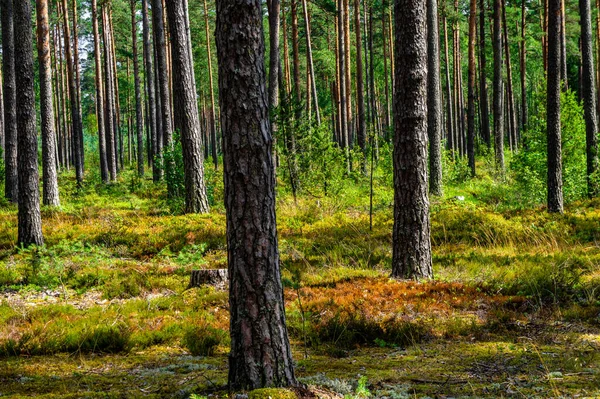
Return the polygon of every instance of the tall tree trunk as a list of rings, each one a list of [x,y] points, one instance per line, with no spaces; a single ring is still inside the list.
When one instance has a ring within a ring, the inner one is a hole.
[[[102,73],[101,61],[100,39],[98,25],[97,0],[92,0],[92,14],[94,45],[95,71],[96,100],[97,122],[99,146],[99,150],[101,174],[102,181],[108,184],[110,178],[108,165],[106,144],[105,121],[105,110],[104,91]]]
[[[480,31],[479,42],[480,74],[480,94],[479,98],[481,111],[481,136],[483,140],[489,148],[491,145],[491,136],[489,116],[488,93],[488,89],[486,75],[486,49],[485,32],[487,24],[486,23],[487,20],[486,15],[485,0],[480,0],[480,14],[479,27]]]
[[[543,59],[544,71],[547,72],[548,64],[548,0],[542,0],[543,3],[541,15],[542,41],[542,53]]]
[[[503,79],[502,75],[503,57],[502,52],[503,48],[502,41],[502,0],[494,0],[493,31],[494,74],[493,89],[493,105],[494,127],[495,152],[496,166],[497,169],[503,176],[505,167],[504,164],[504,118],[503,95]]]
[[[471,176],[474,177],[476,172],[475,165],[475,150],[474,146],[475,138],[475,90],[476,70],[475,53],[476,31],[477,0],[470,0],[469,31],[468,62],[468,89],[467,136],[467,150],[468,162],[471,172]]]
[[[280,66],[280,62],[279,49],[280,45],[279,41],[280,27],[280,15],[281,5],[279,0],[267,0],[269,27],[269,85],[268,89],[269,101],[269,108],[271,113],[279,106],[279,83],[278,78]],[[275,126],[273,118],[271,121],[271,126],[273,133],[275,130]]]
[[[162,131],[163,143],[165,147],[171,147],[172,143],[173,125],[171,111],[169,87],[169,81],[167,71],[167,55],[164,26],[162,0],[152,0],[152,6],[153,28],[157,64],[156,69],[158,77],[158,83],[160,99],[160,106],[162,125]]]
[[[3,91],[5,96],[4,107],[5,165],[5,197],[11,202],[16,203],[19,197],[18,192],[19,187],[18,176],[18,168],[17,121],[15,69],[15,52],[13,20],[13,0],[2,0],[0,10],[1,14],[2,44]]]
[[[392,276],[409,279],[433,278],[430,233],[429,206],[427,175],[427,74],[426,6],[425,2],[417,0],[395,0],[396,56],[394,116],[395,121],[394,148],[394,214]]]
[[[137,146],[137,165],[138,175],[143,178],[144,175],[144,157],[143,140],[144,124],[142,112],[142,103],[140,81],[139,61],[137,43],[137,31],[136,8],[136,0],[131,0],[130,5],[131,5],[132,21],[132,49],[133,55],[134,77],[136,112],[136,124]]]
[[[453,152],[454,148],[454,135],[455,137],[454,128],[455,125],[454,120],[454,102],[453,97],[452,82],[450,78],[450,71],[448,33],[446,11],[444,8],[444,15],[443,19],[444,31],[445,53],[445,64],[446,86],[447,108],[447,122],[446,120],[447,130],[446,134],[447,138],[447,149]]]
[[[81,142],[83,138],[83,128],[77,92],[77,86],[75,66],[71,48],[71,34],[69,25],[68,14],[67,0],[62,0],[63,25],[65,45],[65,52],[67,71],[67,78],[69,86],[69,92],[71,109],[72,127],[71,131],[72,135],[73,155],[77,183],[81,187],[83,183],[83,157],[81,153],[83,146]]]
[[[193,60],[190,53],[191,41],[187,27],[187,0],[170,0],[167,9],[168,23],[170,32],[173,75],[175,128],[180,132],[182,146],[184,167],[185,197],[185,209],[187,213],[205,213],[209,211],[209,207],[204,180],[203,163],[204,159],[201,146],[201,136],[200,125],[196,95],[196,89]]]
[[[229,357],[229,388],[234,389],[253,389],[268,386],[287,386],[296,384],[290,346],[285,323],[285,313],[279,265],[275,212],[275,181],[272,154],[272,136],[270,130],[264,61],[264,43],[261,1],[219,0],[217,4],[217,44],[219,64],[219,97],[221,106],[224,149],[224,171],[230,289],[230,321],[231,349]]]
[[[50,44],[48,6],[48,0],[36,0],[37,28],[37,43],[40,83],[40,106],[42,122],[41,126],[42,134],[43,184],[43,201],[44,205],[53,206],[60,206],[58,187],[56,158],[55,137],[54,114],[52,84],[52,73],[50,51]]]
[[[85,168],[84,145],[83,126],[81,106],[81,78],[80,73],[78,29],[78,23],[77,0],[73,0],[72,4],[73,20],[73,58],[75,74],[75,78],[77,102],[79,109],[81,128],[76,132],[81,136],[75,141],[79,144],[78,155],[81,159],[79,161],[83,172]]]
[[[107,154],[107,164],[111,181],[116,181],[117,177],[117,161],[116,132],[115,99],[113,81],[112,54],[111,47],[110,30],[108,22],[107,11],[103,5],[101,10],[102,18],[103,41],[104,59],[105,93],[105,134]]]
[[[591,24],[591,9],[590,0],[579,0],[581,32],[582,62],[582,84],[581,88],[583,95],[584,109],[584,113],[586,125],[586,142],[588,195],[593,198],[599,194],[599,188],[597,178],[597,172],[599,168],[598,149],[598,123],[596,111],[595,82],[593,51],[592,29]]]
[[[360,0],[354,0],[355,18],[356,52],[356,75],[357,107],[357,141],[363,155],[361,167],[364,174],[366,174],[366,159],[367,155],[366,150],[366,117],[365,113],[364,84],[363,71],[362,48],[361,26],[360,19]]]
[[[442,180],[442,156],[441,145],[442,117],[443,107],[441,99],[440,63],[438,15],[437,0],[427,0],[427,24],[428,28],[427,41],[428,45],[427,50],[428,58],[427,105],[429,148],[429,191],[432,195],[441,196],[443,191]]]
[[[350,30],[350,7],[349,0],[344,0],[344,35],[345,51],[344,53],[346,69],[346,73],[345,77],[347,116],[348,142],[349,150],[352,146],[354,133],[353,109],[352,100],[351,57]],[[316,83],[314,80],[314,71],[312,76],[315,87],[316,87]],[[350,167],[352,167],[352,163],[350,159]]]
[[[548,186],[548,211],[563,213],[562,173],[561,134],[560,116],[561,116],[560,102],[561,80],[561,38],[560,34],[561,24],[561,0],[548,0],[549,4],[548,33],[548,70],[547,93],[547,125],[548,177],[547,182]]]
[[[338,80],[340,103],[340,128],[342,143],[342,147],[345,153],[346,169],[350,173],[349,150],[349,138],[348,127],[347,100],[346,96],[347,92],[346,87],[345,42],[344,27],[344,0],[338,0],[337,8],[338,14],[338,37],[339,55],[338,59],[339,69],[339,76]]]
[[[317,120],[317,125],[321,125],[321,119],[316,84],[312,51],[310,24],[307,0],[302,0],[303,11],[304,15],[305,27],[306,34],[307,60],[308,72],[311,84],[312,98],[314,103],[316,122]]]
[[[302,101],[300,86],[300,73],[299,50],[299,34],[298,27],[297,8],[298,0],[291,0],[291,7],[292,29],[292,41],[293,63],[293,74],[294,90],[296,97],[297,103],[295,107],[297,111],[296,114],[296,119],[299,120],[300,118],[300,105]]]
[[[212,66],[212,62],[209,27],[208,14],[207,1],[204,0],[204,9],[205,27],[206,35],[207,57],[209,77],[209,84],[211,104],[210,117],[211,153],[215,169],[218,168],[217,136],[215,107],[214,88]]]
[[[18,212],[18,243],[23,246],[38,245],[43,245],[42,224],[40,206],[36,118],[34,80],[33,49],[32,34],[32,10],[30,1],[15,1],[14,6],[14,42],[20,44],[15,49],[14,55],[15,69],[15,76],[16,86],[20,89],[16,92],[18,141],[18,172],[19,189]]]
[[[146,89],[147,95],[148,112],[149,138],[148,144],[150,156],[150,163],[153,170],[153,178],[154,182],[159,181],[161,175],[159,165],[154,160],[154,156],[157,155],[158,139],[157,114],[154,76],[153,59],[153,53],[150,40],[150,31],[148,11],[148,0],[142,0],[143,32],[143,50],[145,62]]]
[[[565,0],[561,0],[560,21],[560,27],[559,25],[560,33],[560,68],[561,78],[564,91],[568,90],[569,85],[568,84],[567,58],[566,35],[566,19],[565,4]]]
[[[507,22],[506,21],[506,15],[505,4],[502,5],[503,29],[504,45],[506,68],[506,94],[507,92],[506,104],[508,111],[508,127],[509,141],[512,143],[511,150],[516,151],[517,147],[517,133],[516,135],[517,128],[517,124],[512,75],[512,66],[511,62],[510,51]]]
[[[123,168],[123,132],[121,124],[121,114],[120,103],[119,84],[117,62],[117,57],[112,18],[112,8],[107,11],[110,39],[110,43],[112,74],[111,74],[114,93],[114,113],[115,119],[114,123],[115,133],[115,143],[117,166],[117,172]]]
[[[526,79],[526,56],[527,52],[526,39],[526,0],[522,0],[521,9],[521,31],[520,64],[520,74],[521,96],[521,128],[523,133],[526,131],[528,122],[528,107],[527,102]]]

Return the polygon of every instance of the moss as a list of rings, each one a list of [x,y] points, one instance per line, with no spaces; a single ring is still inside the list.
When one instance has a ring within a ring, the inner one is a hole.
[[[248,393],[248,399],[296,399],[297,395],[291,390],[282,388],[263,388],[261,389],[257,389],[252,391]]]

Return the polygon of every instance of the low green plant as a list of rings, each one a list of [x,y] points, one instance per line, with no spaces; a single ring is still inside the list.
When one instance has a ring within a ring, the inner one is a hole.
[[[227,333],[224,331],[206,324],[190,327],[185,331],[182,342],[183,346],[187,348],[192,355],[197,356],[212,356],[219,345],[226,344],[228,339]]]

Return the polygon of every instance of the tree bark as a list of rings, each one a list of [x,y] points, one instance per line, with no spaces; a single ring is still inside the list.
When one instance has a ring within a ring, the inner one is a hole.
[[[115,98],[113,82],[112,54],[111,47],[110,30],[108,22],[107,11],[103,5],[101,10],[102,18],[104,61],[104,75],[105,79],[104,83],[105,93],[105,134],[107,154],[107,164],[111,181],[116,181],[117,177],[117,160],[116,131]]]
[[[154,76],[153,61],[153,53],[150,41],[150,31],[148,11],[148,0],[142,0],[143,32],[143,50],[145,62],[146,89],[148,110],[149,140],[148,144],[150,156],[149,158],[153,171],[153,179],[156,183],[160,178],[160,168],[154,160],[154,156],[157,155],[158,139],[157,114]]]
[[[561,78],[561,38],[560,34],[561,18],[561,0],[548,0],[549,5],[548,16],[549,33],[548,40],[548,70],[547,93],[547,128],[548,174],[547,178],[548,190],[548,211],[562,213],[563,209],[562,174],[561,133],[560,117],[561,113],[560,104]]]
[[[598,178],[597,174],[599,166],[598,151],[598,123],[596,111],[595,81],[591,19],[591,9],[590,0],[579,0],[581,32],[582,64],[582,85],[581,89],[583,96],[585,123],[586,121],[586,144],[587,166],[587,173],[588,195],[593,198],[599,194]]]
[[[74,65],[77,100],[77,104],[79,109],[81,127],[77,132],[80,136],[76,141],[79,146],[78,155],[80,159],[81,174],[83,175],[85,168],[84,145],[83,126],[81,104],[81,87],[80,64],[79,51],[78,28],[78,23],[77,0],[73,0],[72,4],[73,18],[73,58]]]
[[[521,128],[523,133],[526,131],[528,122],[528,107],[527,102],[526,79],[526,56],[527,52],[526,39],[526,0],[522,0],[521,9],[521,32],[520,73],[521,95]]]
[[[15,62],[15,76],[16,86],[20,89],[16,92],[18,141],[18,171],[19,190],[18,213],[18,242],[20,246],[43,245],[42,225],[40,204],[36,117],[34,82],[35,83],[33,57],[32,24],[31,20],[32,12],[31,1],[15,1],[14,6],[14,41],[20,45],[15,46],[14,58]]]
[[[175,126],[180,133],[183,153],[186,213],[205,213],[209,212],[209,207],[204,178],[203,164],[204,160],[201,144],[202,140],[196,95],[196,88],[192,55],[190,54],[191,42],[187,28],[187,0],[170,0],[167,7],[168,24],[170,32],[173,76]]]
[[[17,203],[19,197],[18,192],[19,185],[18,180],[18,156],[16,108],[16,97],[15,64],[14,57],[15,51],[13,13],[13,0],[2,0],[1,5],[2,50],[3,90],[5,98],[4,105],[5,161],[5,197],[13,203]]]
[[[395,121],[394,150],[394,187],[395,191],[392,268],[392,276],[400,278],[433,278],[430,233],[429,206],[427,175],[427,42],[426,8],[425,2],[417,0],[395,0],[395,66],[395,86],[394,117]]]
[[[136,125],[137,147],[137,168],[139,177],[144,177],[144,149],[143,142],[144,122],[142,112],[142,103],[140,81],[140,73],[138,52],[137,39],[136,1],[137,0],[131,0],[130,2],[132,18],[131,20],[132,26],[132,49],[133,57],[134,77],[136,112]]]
[[[502,0],[494,0],[493,31],[494,74],[494,79],[493,83],[494,87],[493,100],[494,132],[496,169],[503,176],[505,167],[504,162],[504,118],[503,95],[503,84],[502,69],[503,63],[502,26],[501,22],[502,18]]]
[[[429,158],[429,193],[440,197],[443,193],[442,176],[442,159],[441,142],[442,118],[442,111],[440,73],[440,68],[439,61],[440,57],[439,44],[439,36],[437,0],[427,0],[427,20],[428,30],[427,41],[428,45],[427,49],[428,59],[427,104],[428,116]]]
[[[510,50],[508,32],[508,28],[506,20],[506,11],[504,3],[502,7],[503,26],[504,46],[506,66],[506,79],[507,107],[508,111],[507,115],[508,119],[508,126],[509,142],[512,143],[511,148],[512,152],[517,150],[517,123],[515,102],[514,95],[512,73],[512,66],[510,54]]]
[[[103,82],[102,75],[100,41],[98,23],[97,0],[92,0],[92,17],[93,27],[94,47],[95,69],[96,106],[99,147],[99,151],[101,174],[101,178],[104,183],[108,183],[110,178],[108,164],[106,146],[105,117],[104,109],[105,107]]]
[[[360,0],[354,0],[355,18],[356,52],[356,68],[357,114],[357,141],[363,155],[361,167],[362,171],[366,174],[366,160],[367,156],[366,149],[366,123],[364,91],[365,91],[363,73],[362,45],[362,41],[360,17]]]
[[[443,19],[444,31],[445,53],[445,66],[446,86],[447,108],[446,133],[447,145],[447,149],[453,153],[454,149],[454,125],[455,127],[454,118],[454,102],[453,97],[452,82],[450,78],[449,47],[448,39],[447,18],[444,8],[444,15]]]
[[[162,131],[163,143],[165,147],[171,147],[172,143],[173,125],[171,111],[169,87],[169,81],[167,71],[167,54],[163,16],[162,0],[152,0],[152,9],[153,25],[154,41],[156,52],[156,59],[157,61],[156,68],[158,79],[162,125]]]
[[[560,33],[560,70],[562,83],[564,91],[568,90],[569,85],[568,84],[567,58],[566,35],[566,19],[565,4],[565,0],[561,0],[560,21],[559,29]]]
[[[211,149],[211,153],[215,169],[219,168],[218,167],[217,135],[216,122],[214,88],[212,66],[212,61],[209,26],[207,2],[204,0],[204,10],[205,26],[206,36],[207,58],[209,77],[210,98],[211,102],[210,117],[210,127]]]
[[[486,43],[485,39],[486,21],[486,15],[485,0],[480,0],[480,21],[479,19],[480,26],[479,47],[480,69],[480,108],[482,109],[481,116],[481,136],[483,140],[489,148],[491,145],[491,136],[489,116],[488,93],[488,89],[486,75]]]
[[[475,90],[476,70],[475,53],[476,31],[477,0],[470,0],[469,31],[468,64],[468,101],[467,124],[467,150],[468,162],[472,177],[475,177],[476,172],[475,165],[475,151],[474,147],[475,137]]]
[[[316,84],[312,51],[311,34],[307,0],[302,0],[306,34],[307,60],[307,64],[309,77],[311,85],[312,95],[315,110],[315,114],[317,125],[321,125],[321,119]]]
[[[69,91],[71,110],[72,125],[71,130],[73,150],[73,157],[76,174],[76,178],[78,186],[82,186],[83,182],[83,157],[81,153],[83,136],[83,128],[77,91],[77,85],[75,65],[71,47],[71,34],[69,24],[67,0],[62,0],[63,21],[63,25],[65,45],[65,52],[67,71],[67,78],[69,87]]]
[[[48,0],[36,0],[37,28],[37,42],[40,84],[40,106],[42,122],[41,126],[42,134],[43,182],[43,204],[56,207],[60,205],[58,188],[56,154],[53,98],[52,85],[52,70],[51,66],[48,4]]]
[[[285,321],[285,312],[279,265],[275,212],[275,181],[272,154],[272,138],[270,130],[264,61],[264,41],[260,0],[218,0],[217,5],[217,45],[219,64],[219,87],[224,143],[224,172],[230,290],[231,349],[229,357],[229,389],[253,389],[269,386],[287,386],[296,384],[290,347]]]

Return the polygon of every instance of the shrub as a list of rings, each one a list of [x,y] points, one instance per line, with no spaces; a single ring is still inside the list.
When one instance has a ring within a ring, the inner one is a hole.
[[[215,328],[207,324],[191,327],[184,333],[183,340],[183,346],[187,348],[193,356],[210,356],[214,354],[216,348],[220,345],[226,343],[227,337],[227,333],[220,329]]]

